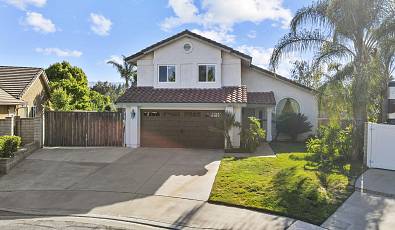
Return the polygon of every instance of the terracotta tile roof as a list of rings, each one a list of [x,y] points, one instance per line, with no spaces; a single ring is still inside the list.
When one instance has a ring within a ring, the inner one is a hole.
[[[245,85],[240,87],[225,87],[212,89],[190,88],[164,88],[142,87],[132,87],[127,90],[117,101],[117,103],[247,103],[247,94]]]
[[[7,92],[9,94],[16,98],[20,98],[28,87],[39,74],[43,72],[43,69],[40,68],[26,67],[0,66],[0,88]]]
[[[260,104],[275,105],[276,103],[274,95],[275,94],[271,91],[272,92],[248,92],[247,95],[247,100],[248,104]]]

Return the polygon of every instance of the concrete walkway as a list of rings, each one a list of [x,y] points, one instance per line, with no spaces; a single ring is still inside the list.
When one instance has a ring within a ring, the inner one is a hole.
[[[154,223],[156,227],[174,228],[223,229],[285,229],[295,222],[291,219],[248,210],[211,204],[207,202],[223,152],[220,150],[165,149],[145,148],[134,150],[123,148],[99,148],[77,149],[52,148],[40,150],[16,167],[11,173],[0,178],[0,210],[16,212],[34,215],[44,215],[48,218],[60,216],[70,216],[84,218],[115,219],[119,221],[132,222],[136,224],[147,224]],[[2,217],[14,223],[24,218]]]
[[[356,183],[356,190],[328,220],[326,220],[322,226],[328,229],[337,229],[358,230],[371,229],[390,230],[394,229],[395,223],[395,185],[394,181],[395,175],[395,171],[382,170],[376,169],[369,169],[360,177],[358,179]]]

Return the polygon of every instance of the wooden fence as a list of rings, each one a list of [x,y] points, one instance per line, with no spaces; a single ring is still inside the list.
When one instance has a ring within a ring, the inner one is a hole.
[[[48,146],[124,146],[124,130],[123,113],[119,112],[61,112],[47,111],[45,114],[45,145]]]

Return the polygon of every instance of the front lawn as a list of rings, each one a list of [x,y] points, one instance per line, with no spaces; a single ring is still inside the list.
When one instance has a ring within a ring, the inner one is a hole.
[[[290,152],[292,153],[284,153],[278,154],[276,158],[266,157],[254,157],[239,159],[232,157],[228,157],[223,159],[210,196],[210,201],[220,203],[240,206],[257,209],[295,218],[316,224],[320,224],[335,211],[340,204],[351,194],[353,190],[346,175],[348,169],[342,172],[338,171],[333,171],[326,174],[319,173],[316,169],[304,166],[309,162],[310,153],[300,152],[291,152],[294,148],[289,148],[282,146],[281,152]],[[276,154],[281,146],[277,146]]]

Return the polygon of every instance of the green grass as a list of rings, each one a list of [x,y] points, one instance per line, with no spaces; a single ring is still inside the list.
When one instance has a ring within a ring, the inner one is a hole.
[[[251,208],[270,212],[299,219],[316,224],[320,224],[336,210],[341,203],[352,193],[352,189],[349,185],[349,179],[346,175],[348,168],[343,172],[335,171],[325,174],[319,174],[317,170],[310,168],[305,168],[311,154],[300,152],[296,153],[288,153],[278,154],[276,158],[271,158],[253,157],[240,159],[229,157],[222,160],[210,197],[210,201],[214,202]],[[290,152],[294,150],[302,150],[294,146],[291,148],[284,146],[278,145],[274,148],[281,152]]]
[[[274,142],[270,143],[270,145],[273,150],[276,154],[283,153],[304,152],[306,151],[305,144],[306,143],[298,142],[294,142],[296,143],[290,142]]]

